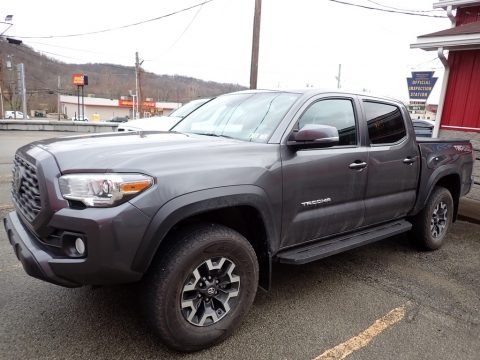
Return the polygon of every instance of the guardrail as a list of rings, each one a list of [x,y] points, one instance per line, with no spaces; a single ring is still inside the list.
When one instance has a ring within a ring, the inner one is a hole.
[[[65,120],[66,121],[48,120],[0,120],[0,130],[9,130],[32,131],[54,131],[77,132],[93,133],[117,131],[118,123],[100,122],[77,122]]]

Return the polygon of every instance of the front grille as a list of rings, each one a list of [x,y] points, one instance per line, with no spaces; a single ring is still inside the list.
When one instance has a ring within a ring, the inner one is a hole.
[[[26,219],[31,222],[36,218],[41,209],[41,202],[36,167],[31,164],[24,159],[17,155],[16,154],[14,161],[12,188],[12,196],[14,201],[18,208]]]

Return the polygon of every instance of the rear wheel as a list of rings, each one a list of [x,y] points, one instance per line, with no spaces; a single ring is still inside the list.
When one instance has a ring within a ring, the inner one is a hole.
[[[241,235],[235,231],[220,225],[203,225],[188,228],[176,234],[169,243],[174,245],[166,253],[160,254],[147,279],[147,314],[154,329],[168,347],[181,351],[196,351],[224,340],[238,325],[250,307],[255,297],[258,281],[258,265],[255,252],[249,242]]]
[[[451,194],[448,190],[442,187],[436,187],[433,191],[425,207],[414,219],[414,225],[412,233],[419,245],[428,250],[434,250],[439,248],[443,245],[446,236],[452,223],[454,210],[453,201]]]

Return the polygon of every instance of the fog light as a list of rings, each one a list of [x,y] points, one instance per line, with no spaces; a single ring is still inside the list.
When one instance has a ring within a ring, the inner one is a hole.
[[[77,238],[75,241],[75,248],[79,255],[84,255],[85,251],[85,245],[84,241],[80,238]]]

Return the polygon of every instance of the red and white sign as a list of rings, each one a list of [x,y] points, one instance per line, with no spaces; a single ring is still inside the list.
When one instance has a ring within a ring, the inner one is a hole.
[[[132,100],[118,100],[119,102],[119,107],[127,107],[131,108],[134,105]],[[143,108],[154,108],[156,107],[156,103],[152,101],[144,101],[143,104]],[[135,104],[136,106],[136,103]]]

